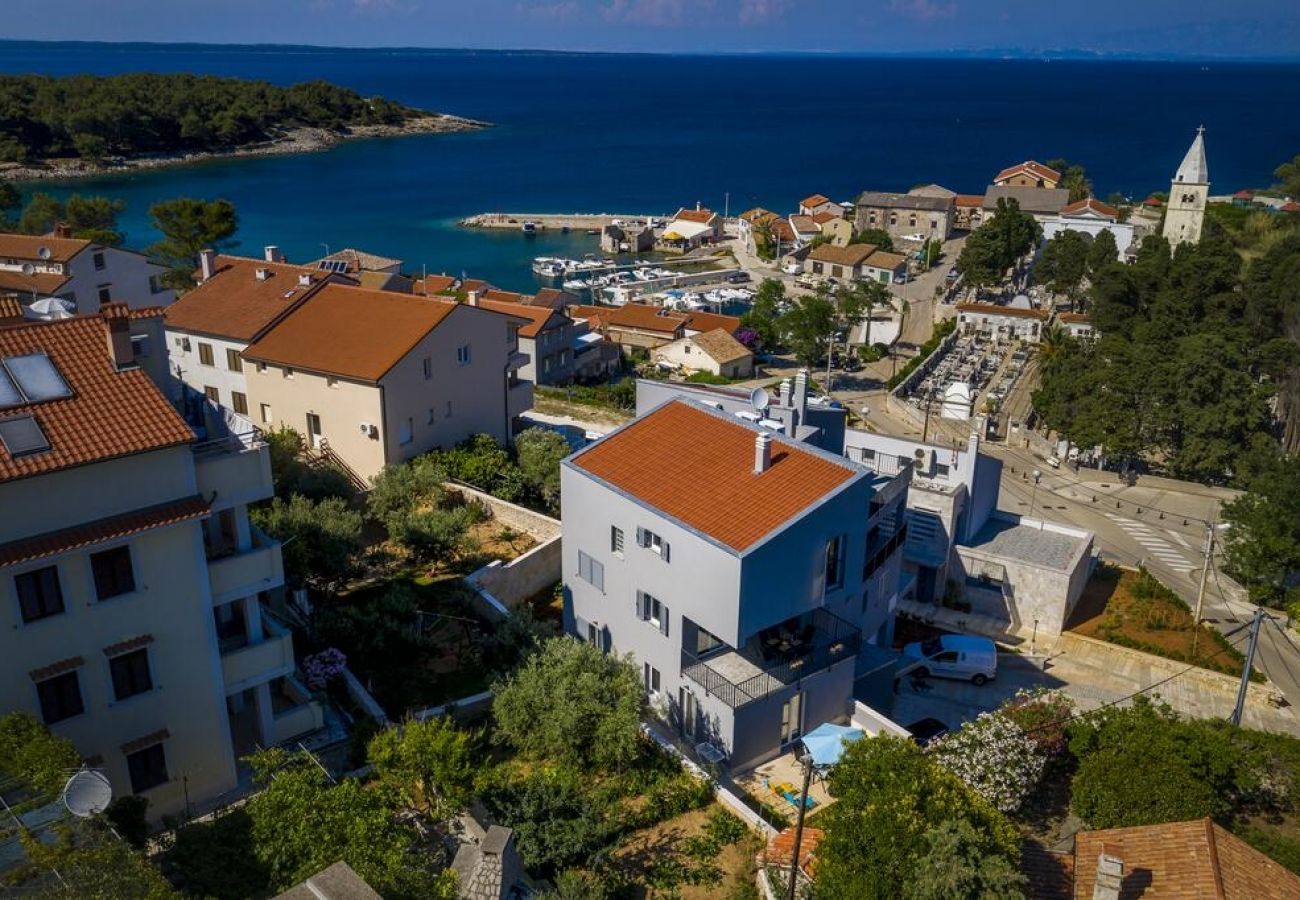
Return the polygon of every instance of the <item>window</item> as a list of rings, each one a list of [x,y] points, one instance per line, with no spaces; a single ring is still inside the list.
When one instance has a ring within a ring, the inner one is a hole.
[[[153,687],[151,676],[147,648],[142,648],[110,658],[110,669],[115,699],[119,701],[150,691]]]
[[[239,351],[233,348],[227,348],[226,352],[227,366],[228,370],[234,372],[242,372],[242,360],[240,356]]]
[[[827,542],[825,557],[825,581],[827,591],[843,587],[845,566],[844,553],[844,539],[840,536],[835,536]]]
[[[948,464],[935,463],[934,472],[935,477],[941,477],[945,478],[949,475],[950,469]]]
[[[638,589],[636,597],[638,617],[647,622],[666,636],[669,632],[669,608],[656,598]]]
[[[97,252],[93,254],[93,266],[96,271],[102,271],[105,267],[105,256],[103,252]]]
[[[203,390],[206,398],[214,404],[220,404],[220,400],[219,389],[214,386],[205,386]]]
[[[162,742],[127,755],[128,768],[133,793],[139,793],[165,783],[169,780],[166,767],[165,755]]]
[[[64,612],[64,607],[57,567],[51,566],[15,575],[15,584],[20,602],[21,612],[24,623],[29,623]]]
[[[400,425],[399,436],[399,444],[404,445],[413,442],[413,418],[409,417]]]
[[[240,392],[232,391],[232,409],[237,413],[241,415],[248,415],[248,406],[246,394]]]
[[[624,548],[624,534],[621,528],[615,526],[611,526],[611,551],[616,555],[622,557]]]
[[[101,305],[109,303],[111,300],[111,285],[100,285],[97,290],[98,299]]]
[[[567,349],[561,351],[559,355],[559,364],[562,366],[567,365],[569,358],[569,352]]]
[[[425,357],[423,360],[423,374],[425,379],[427,380],[432,378],[432,369],[431,358]]]
[[[446,407],[445,418],[451,418],[453,414],[453,409],[452,400],[446,400]]]
[[[151,352],[150,338],[146,335],[131,335],[132,350],[134,358],[147,358]]]
[[[148,281],[149,289],[152,294],[156,294],[161,292],[166,289],[160,276],[156,275],[150,275]]]
[[[260,374],[267,372],[267,364],[259,360],[256,364],[256,371]]]
[[[543,372],[548,374],[551,370],[552,366],[552,357],[547,356],[543,361]]]
[[[97,597],[100,601],[134,591],[135,585],[129,546],[123,545],[112,549],[92,554],[90,558]]]
[[[661,676],[660,671],[644,662],[644,684],[646,691],[653,695],[657,695],[660,691],[661,687]]]
[[[40,681],[36,686],[43,720],[47,726],[78,715],[85,711],[80,691],[78,673],[74,670]]]
[[[272,420],[272,411],[270,405],[263,402],[260,406],[260,412],[261,422],[268,425]]]
[[[603,592],[604,590],[604,577],[603,564],[595,560],[580,549],[578,553],[578,576]]]
[[[723,642],[713,634],[704,629],[697,626],[696,647],[696,651],[697,655],[703,655],[723,646]]]
[[[435,411],[432,407],[428,409],[427,416],[427,424],[432,426],[435,422]]]
[[[198,345],[199,361],[201,365],[214,366],[214,358],[213,347],[211,344],[200,342]]]
[[[457,361],[458,365],[468,365],[471,360],[471,349],[468,343],[457,348]]]
[[[294,371],[292,368],[285,366],[282,373],[285,379],[293,379],[294,375]],[[337,383],[337,379],[327,379],[327,383],[333,382],[330,386]]]
[[[638,527],[637,532],[637,542],[639,546],[649,549],[660,556],[665,562],[669,561],[669,544],[658,535],[646,529]]]

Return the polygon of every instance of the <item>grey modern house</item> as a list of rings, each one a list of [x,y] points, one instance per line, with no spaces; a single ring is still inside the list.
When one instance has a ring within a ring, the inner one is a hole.
[[[652,701],[692,744],[711,743],[735,771],[770,759],[819,723],[846,720],[852,711],[856,679],[871,669],[877,656],[871,644],[888,644],[897,594],[908,473],[887,477],[800,438],[816,437],[818,428],[763,418],[762,414],[675,396],[563,462],[565,629],[609,652],[634,655]]]

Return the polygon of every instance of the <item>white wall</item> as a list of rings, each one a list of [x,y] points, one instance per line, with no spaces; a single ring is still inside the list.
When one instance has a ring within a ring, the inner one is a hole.
[[[96,314],[100,308],[99,287],[108,285],[111,301],[127,303],[133,309],[146,307],[170,305],[177,298],[173,289],[154,290],[150,282],[151,276],[162,276],[166,268],[151,263],[141,254],[116,248],[98,248],[92,245],[71,259],[67,267],[71,279],[59,295],[76,301],[79,314]],[[102,252],[104,269],[95,269],[95,255]]]
[[[234,409],[232,395],[236,391],[248,398],[248,387],[244,370],[254,364],[241,361],[239,370],[231,370],[226,352],[233,350],[237,356],[247,346],[246,342],[203,336],[167,329],[166,342],[172,376],[202,395],[207,387],[216,387],[219,396],[218,403],[229,409]],[[200,343],[212,346],[213,363],[210,367],[200,362]],[[256,411],[250,407],[245,414],[256,422]]]

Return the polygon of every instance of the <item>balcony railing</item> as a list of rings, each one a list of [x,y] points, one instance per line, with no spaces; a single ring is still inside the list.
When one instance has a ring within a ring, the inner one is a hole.
[[[810,621],[813,631],[811,639],[780,653],[778,659],[756,659],[754,654],[747,651],[739,652],[742,658],[762,671],[741,681],[734,681],[705,660],[683,649],[681,661],[683,674],[734,709],[766,698],[790,685],[843,661],[854,659],[861,646],[861,631],[848,622],[822,609],[812,611]],[[724,653],[711,656],[715,661]]]
[[[244,596],[277,587],[284,583],[284,576],[280,542],[273,540],[254,527],[251,530],[252,543],[248,549],[213,557],[208,564],[212,598],[214,605],[219,605],[236,597]]]
[[[863,575],[864,579],[868,578],[888,560],[894,553],[900,549],[907,539],[907,525],[905,521],[893,535],[888,538],[885,542],[869,552]]]

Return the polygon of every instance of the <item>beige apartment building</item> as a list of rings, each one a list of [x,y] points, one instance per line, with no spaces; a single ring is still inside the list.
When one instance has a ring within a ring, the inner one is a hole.
[[[514,434],[514,420],[532,406],[532,382],[518,376],[528,357],[518,351],[518,329],[529,322],[466,303],[326,283],[308,296],[243,351],[244,371],[253,421],[262,429],[290,427],[303,434],[311,448],[346,466],[360,482],[370,479],[384,467],[440,447],[449,447],[482,432],[504,443]]]
[[[262,609],[261,598],[284,583],[279,546],[250,525],[246,505],[272,494],[268,450],[249,434],[227,433],[201,444],[134,358],[128,312],[115,303],[100,316],[0,328],[0,510],[0,622],[10,636],[0,660],[0,709],[30,712],[73,743],[86,761],[106,772],[116,796],[135,794],[148,798],[151,819],[205,802],[237,786],[237,757],[261,745],[277,744],[321,727],[321,711],[295,681],[292,637]]]
[[[124,302],[133,308],[166,306],[176,298],[175,291],[164,286],[161,280],[166,268],[148,260],[143,254],[117,247],[110,247],[58,233],[40,236],[0,233],[0,293],[13,293],[25,306],[44,297],[56,296],[73,304],[80,314],[93,314],[109,302]]]

